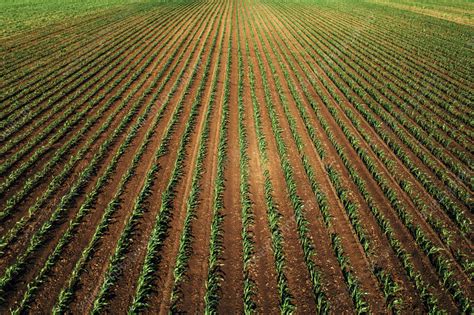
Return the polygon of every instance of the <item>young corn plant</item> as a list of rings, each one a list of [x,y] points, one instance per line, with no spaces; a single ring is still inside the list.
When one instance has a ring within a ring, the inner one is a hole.
[[[252,232],[254,225],[254,218],[251,199],[250,200],[249,167],[249,157],[247,152],[248,148],[247,137],[247,130],[245,124],[245,112],[243,96],[243,60],[240,42],[240,35],[239,18],[237,15],[237,37],[239,41],[237,45],[238,55],[238,113],[239,123],[238,128],[239,132],[240,170],[240,185],[241,205],[242,227],[243,253],[243,271],[244,287],[243,292],[244,314],[254,314],[256,309],[256,304],[254,300],[255,292],[255,283],[250,274],[250,270],[251,262],[254,256],[254,240]]]

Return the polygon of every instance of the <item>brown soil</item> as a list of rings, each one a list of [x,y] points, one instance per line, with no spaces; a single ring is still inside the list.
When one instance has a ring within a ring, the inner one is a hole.
[[[407,83],[388,70],[380,70],[387,82],[372,77],[375,87],[366,78],[386,62],[396,67],[389,54],[380,53],[363,65],[364,57],[357,53],[363,48],[357,43],[339,46],[351,32],[345,30],[352,24],[363,37],[371,39],[378,34],[385,35],[373,42],[382,50],[403,55],[402,71],[407,67],[416,75],[433,70],[433,80],[460,87],[461,95],[444,94],[438,101],[458,103],[473,96],[465,93],[471,82],[459,80],[463,76],[445,71],[450,64],[441,64],[438,58],[420,60],[418,55],[407,56],[405,45],[410,39],[396,37],[389,40],[383,30],[358,20],[359,16],[341,12],[341,21],[326,8],[319,13],[317,3],[300,13],[302,7],[230,0],[210,3],[164,4],[148,11],[138,8],[126,12],[118,8],[47,29],[39,29],[0,41],[7,47],[1,54],[7,68],[0,71],[7,89],[0,110],[7,120],[33,102],[39,102],[29,110],[38,114],[1,142],[21,138],[17,145],[0,157],[1,164],[20,150],[63,114],[64,109],[77,106],[73,114],[89,106],[90,100],[81,100],[85,93],[111,77],[127,76],[114,88],[109,82],[98,93],[106,94],[69,132],[51,146],[0,198],[0,209],[123,87],[127,88],[0,226],[0,236],[4,236],[24,217],[28,224],[0,255],[0,280],[26,249],[33,236],[51,216],[101,146],[111,135],[134,105],[138,104],[138,112],[117,138],[82,191],[64,211],[64,217],[48,233],[41,248],[29,256],[26,265],[7,288],[0,304],[0,313],[17,306],[147,105],[152,105],[144,124],[137,126],[137,134],[118,160],[109,181],[97,192],[97,201],[76,228],[70,241],[58,255],[50,271],[39,287],[30,306],[33,313],[50,313],[60,293],[67,286],[75,267],[101,221],[106,208],[118,192],[120,181],[131,165],[155,119],[160,117],[133,176],[126,182],[117,210],[80,276],[69,306],[70,313],[89,313],[104,281],[104,275],[145,182],[145,179],[154,164],[159,167],[149,195],[145,197],[145,212],[133,228],[132,242],[121,265],[121,272],[108,300],[107,313],[126,313],[134,299],[149,239],[160,212],[163,192],[168,188],[178,155],[178,150],[199,86],[204,83],[194,128],[185,147],[185,157],[175,189],[168,231],[159,250],[152,290],[144,313],[168,314],[175,283],[174,274],[206,113],[212,101],[210,132],[200,182],[199,203],[191,222],[191,249],[183,280],[179,284],[178,313],[204,313],[208,271],[216,176],[217,156],[224,101],[229,105],[221,254],[217,257],[223,277],[218,292],[217,314],[244,313],[243,226],[240,184],[239,71],[242,71],[244,120],[248,144],[250,205],[254,219],[247,227],[255,246],[248,266],[257,313],[276,314],[282,309],[275,258],[265,196],[265,171],[268,170],[273,189],[272,195],[280,215],[279,221],[285,265],[283,271],[297,314],[316,313],[316,303],[306,259],[311,259],[321,277],[322,290],[326,294],[331,313],[354,313],[355,306],[331,244],[331,233],[339,235],[345,256],[373,313],[390,313],[373,269],[380,267],[389,272],[401,290],[397,293],[403,300],[402,313],[423,313],[427,311],[413,283],[380,227],[364,197],[369,196],[393,229],[393,235],[409,255],[415,270],[429,287],[439,306],[452,314],[460,311],[431,261],[416,242],[376,180],[317,91],[321,89],[342,123],[374,162],[379,174],[393,190],[416,226],[416,224],[451,263],[452,277],[468,299],[473,299],[474,287],[469,273],[456,256],[458,250],[472,262],[472,235],[463,235],[438,201],[431,195],[357,109],[354,102],[357,101],[385,126],[384,129],[391,140],[405,150],[407,156],[428,175],[434,185],[452,198],[472,222],[474,215],[436,175],[404,144],[382,119],[368,107],[325,57],[342,64],[344,72],[359,77],[363,85],[370,87],[409,124],[419,127],[414,118],[416,108],[406,107],[414,113],[406,113],[394,104],[408,96],[423,110],[425,104],[403,90],[400,95],[387,89],[391,98],[384,97],[379,89],[388,83],[402,87]],[[451,122],[460,114],[472,115],[472,108],[455,105],[453,114],[436,103],[436,111],[427,108],[426,120],[432,117],[438,126],[447,122],[450,132],[440,131],[443,136],[455,141],[455,134],[463,134],[463,140],[447,146],[430,137],[435,148],[462,165],[469,177],[473,170],[454,155],[473,142],[471,130],[459,131]],[[72,156],[77,154],[106,121],[125,97],[136,89],[131,99],[90,147],[82,160],[73,165],[70,176],[37,213],[27,213]],[[325,167],[330,165],[339,172],[341,184],[356,205],[361,225],[370,242],[370,250],[365,252]],[[95,52],[115,53],[115,49],[128,48],[119,56],[124,58],[111,70],[101,69],[93,76],[99,83],[89,84],[96,66],[82,76],[75,78],[80,64],[91,62]],[[446,244],[411,196],[398,185],[401,177],[412,185],[414,193],[427,205],[431,216],[443,223],[454,241]],[[303,204],[302,213],[307,222],[307,238],[316,255],[305,258],[299,228],[291,200],[293,191]],[[302,160],[304,154],[332,215],[332,226],[326,226]],[[268,161],[260,156],[249,70],[255,72],[255,93],[260,111],[263,134],[267,143]],[[436,165],[469,194],[472,194],[465,180],[460,179],[401,125],[400,128]],[[166,154],[156,159],[155,153],[161,144],[176,107],[182,100],[183,109],[172,131]],[[320,122],[325,121],[333,138],[341,146],[353,170],[364,182],[367,195],[359,187]],[[55,128],[0,179],[3,181],[60,130]],[[281,138],[287,150],[287,157],[280,155],[269,109],[273,108],[281,128]],[[47,100],[66,92],[64,97],[78,94],[56,114]],[[306,124],[312,127],[326,154],[321,159]],[[285,158],[292,172],[295,187],[290,187],[282,167]],[[389,168],[379,159],[372,144],[394,163]],[[298,147],[290,127],[293,118],[296,133],[304,144]],[[354,96],[354,101],[337,88],[337,80]],[[140,67],[157,54],[139,77],[134,77]],[[305,122],[300,114],[299,100],[309,119]],[[209,75],[204,79],[204,65],[210,59]],[[360,124],[354,124],[346,113],[349,109]],[[243,69],[239,69],[238,43],[242,54]],[[193,70],[197,75],[187,91],[186,88]],[[161,107],[168,99],[170,104],[159,117]],[[45,117],[45,124],[35,127],[34,122]],[[225,82],[230,57],[230,82]],[[216,94],[211,94],[212,82],[216,79]],[[324,80],[335,93],[334,97],[323,84]],[[228,85],[231,91],[227,100],[224,87]],[[167,62],[171,61],[160,77],[157,77]],[[143,39],[131,46],[132,41],[143,35]],[[215,50],[211,53],[211,41],[216,40]],[[172,87],[178,82],[177,90],[170,94]],[[443,89],[433,86],[436,95]],[[263,67],[261,71],[257,57],[260,56]],[[423,87],[428,81],[417,81]],[[141,98],[150,87],[151,93]],[[44,88],[44,95],[35,91]]]

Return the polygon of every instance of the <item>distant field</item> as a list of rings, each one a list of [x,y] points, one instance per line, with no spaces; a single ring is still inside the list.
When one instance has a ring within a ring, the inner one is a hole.
[[[68,23],[73,19],[106,11],[115,10],[119,7],[146,2],[151,0],[50,0],[2,0],[0,3],[0,21],[1,37],[7,37],[23,31],[30,31],[38,27],[46,26],[57,23],[61,24]]]
[[[87,314],[186,314],[315,314],[441,314],[474,314],[474,196],[474,9],[472,1],[342,0],[299,1],[233,0],[211,1],[42,0],[1,1],[0,6],[1,36],[0,105],[0,314]]]
[[[398,0],[368,0],[371,2],[381,5],[383,5],[398,9],[429,16],[450,21],[452,22],[474,26],[474,2],[451,0],[430,0],[420,1]]]

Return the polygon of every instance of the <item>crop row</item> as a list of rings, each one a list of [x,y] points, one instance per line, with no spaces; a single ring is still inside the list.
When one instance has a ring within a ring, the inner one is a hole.
[[[380,61],[375,66],[368,61],[374,58],[374,51],[369,54],[358,46],[354,47],[359,49],[361,57],[352,53],[350,55],[344,51],[342,44],[337,37],[328,38],[325,30],[318,30],[318,34],[324,36],[326,42],[330,43],[329,49],[333,51],[339,58],[351,67],[354,71],[358,71],[362,78],[376,89],[367,89],[367,92],[380,100],[380,94],[387,99],[381,99],[380,103],[388,110],[393,112],[391,106],[384,101],[389,100],[400,109],[408,116],[419,124],[423,130],[449,150],[449,145],[453,140],[460,141],[455,138],[447,139],[431,126],[432,118],[427,121],[418,115],[426,115],[427,111],[424,106],[428,104],[423,98],[419,97],[418,100],[422,100],[422,106],[416,114],[407,108],[408,103],[412,107],[419,106],[411,95],[416,95],[417,91],[423,91],[423,87],[417,85],[411,81],[407,83],[407,76],[400,73],[400,69],[396,68],[395,73],[386,73],[379,70],[383,66],[387,66],[392,64],[385,59],[382,65]],[[454,163],[444,156],[442,151],[437,148],[433,148],[433,145],[417,126],[415,127],[408,122],[405,122],[402,117],[398,113],[394,113],[399,121],[409,125],[406,126],[418,140],[429,148],[435,155],[448,163]],[[401,93],[401,89],[411,85],[412,83],[416,85],[405,93]],[[401,83],[392,79],[394,74],[396,79],[399,79]],[[387,81],[392,83],[387,85]],[[379,49],[376,46],[374,50]],[[363,69],[363,71],[357,70],[358,69]],[[453,152],[455,155],[458,151]],[[379,94],[375,94],[377,90]]]
[[[5,139],[16,131],[16,129],[21,127],[27,122],[36,117],[51,106],[57,101],[67,96],[80,86],[85,83],[87,87],[94,85],[87,84],[89,80],[95,82],[102,77],[96,75],[105,69],[108,69],[109,64],[118,59],[122,56],[125,49],[110,49],[98,55],[94,61],[87,63],[87,60],[80,59],[76,62],[81,62],[82,67],[78,70],[72,71],[69,75],[65,75],[60,81],[56,75],[42,82],[46,87],[34,86],[33,95],[23,100],[13,98],[11,101],[15,104],[7,110],[4,110],[2,114],[7,118],[2,121],[2,128],[9,127],[4,133],[3,138]],[[136,39],[129,38],[124,48],[130,48],[138,45]],[[137,38],[144,39],[146,35],[150,36],[153,32],[149,30]],[[119,39],[112,41],[115,45],[119,45]],[[25,110],[28,110],[28,115],[24,115]],[[90,80],[93,77],[96,81]],[[133,27],[129,32],[133,32]],[[129,42],[130,46],[126,46]]]
[[[36,174],[26,182],[22,189],[19,191],[7,201],[7,205],[2,212],[0,217],[4,218],[11,211],[17,206],[20,201],[24,199],[36,186],[64,157],[84,136],[104,115],[104,113],[114,105],[122,96],[126,92],[130,89],[133,85],[137,87],[128,94],[118,107],[120,110],[124,108],[141,86],[145,83],[149,76],[148,75],[141,78],[135,85],[132,80],[123,85],[114,97],[108,99],[95,115],[88,119],[80,130],[67,142],[62,146],[46,164],[41,171]],[[2,184],[0,187],[0,191],[3,192],[13,185],[24,173],[41,159],[42,155],[48,151],[48,145],[34,152],[30,159],[16,168]],[[147,60],[140,69],[137,69],[135,78],[138,79],[152,63],[156,67],[163,58],[156,60],[159,51],[155,51],[151,56],[147,56]],[[74,125],[74,119],[69,124],[58,130],[54,136],[49,140],[49,144],[54,143],[62,138]],[[117,85],[128,75],[125,72],[121,77],[116,80],[114,84]],[[105,94],[100,98],[105,100]],[[120,111],[114,110],[115,115]],[[140,62],[145,56],[136,62]]]
[[[134,174],[140,160],[156,132],[156,128],[161,120],[169,102],[166,102],[159,110],[153,123],[148,131],[127,172],[123,175],[118,188],[113,198],[108,204],[106,209],[93,237],[88,246],[83,252],[81,259],[77,262],[71,277],[66,288],[64,288],[60,295],[56,305],[54,311],[58,313],[62,313],[66,311],[82,273],[84,272],[85,264],[92,258],[95,248],[107,230],[111,220],[112,216],[120,206],[121,201],[121,197],[124,193],[128,182]],[[168,77],[162,82],[160,87],[157,92],[149,102],[150,108],[156,101],[164,86],[172,76],[168,74]],[[145,120],[141,120],[137,127],[142,125]],[[104,303],[99,305],[102,307],[106,304]],[[181,60],[183,55],[178,58]],[[126,146],[122,147],[125,151]],[[158,76],[155,83],[158,82]],[[180,43],[183,44],[185,40]],[[97,312],[97,308],[94,310]]]
[[[281,161],[288,192],[294,212],[298,230],[299,237],[303,251],[305,260],[313,287],[313,294],[318,311],[323,312],[328,312],[329,308],[329,304],[322,289],[321,274],[312,258],[317,256],[309,234],[308,222],[303,209],[303,202],[296,192],[297,186],[294,176],[294,171],[288,158],[286,145],[283,139],[281,125],[279,121],[278,115],[269,96],[270,92],[263,65],[263,61],[258,50],[255,50],[262,77],[264,88],[267,108],[273,132],[275,136],[277,147]],[[366,309],[367,305],[356,282],[349,269],[344,269],[343,271],[347,285],[357,310],[362,311]],[[303,152],[299,151],[302,162],[309,180],[314,184],[312,188],[317,200],[321,200],[321,192],[317,190],[317,182],[314,176],[314,172]],[[270,68],[276,85],[276,89],[285,108],[286,101],[283,96],[283,91],[276,72],[270,60],[266,59]],[[291,117],[287,116],[293,136],[296,141],[297,150],[301,150],[303,146],[301,140],[298,136]],[[342,261],[349,261],[342,252],[333,247],[336,257]],[[261,43],[263,42],[260,33],[257,33]],[[267,53],[264,47],[263,49],[265,54]]]
[[[170,304],[170,308],[171,312],[179,312],[179,303],[182,298],[181,286],[189,266],[189,261],[192,251],[192,240],[193,222],[197,215],[196,210],[199,204],[199,200],[201,192],[201,183],[203,172],[205,158],[209,156],[208,149],[210,130],[210,122],[213,115],[213,111],[215,107],[215,96],[217,92],[217,86],[218,74],[220,67],[221,59],[219,58],[212,74],[213,78],[211,86],[211,91],[209,95],[208,104],[204,119],[202,132],[200,136],[199,145],[195,167],[192,176],[191,186],[186,203],[186,216],[184,221],[183,230],[180,237],[178,253],[173,271],[173,287],[171,291]],[[224,36],[221,36],[221,40],[217,54],[221,55]]]
[[[343,14],[338,15],[337,25],[351,25],[357,27],[364,27],[363,33],[367,36],[367,39],[381,45],[387,46],[392,53],[398,53],[401,60],[406,60],[413,69],[423,69],[430,78],[435,78],[445,80],[449,85],[446,87],[466,86],[467,78],[465,69],[462,67],[452,67],[455,60],[446,56],[455,53],[458,60],[463,60],[462,56],[467,59],[468,54],[463,50],[456,48],[460,43],[452,39],[452,35],[442,38],[439,28],[434,28],[429,40],[423,41],[423,45],[419,45],[417,41],[419,38],[420,27],[423,27],[423,23],[416,24],[412,21],[400,19],[399,16],[394,18],[393,10],[389,15],[385,14],[383,19],[371,21],[371,27],[365,27],[364,22]],[[397,27],[393,27],[394,24],[387,23],[387,19],[392,22],[397,23]],[[454,90],[447,90],[449,95],[454,94]],[[442,27],[446,32],[446,23]],[[435,44],[438,39],[443,43],[439,42]],[[411,30],[415,31],[408,35]],[[391,29],[388,31],[387,26]]]
[[[216,171],[212,200],[212,218],[210,230],[209,251],[208,264],[206,282],[206,291],[204,297],[204,303],[205,313],[210,314],[216,314],[219,300],[219,294],[223,278],[221,270],[223,246],[223,226],[222,228],[224,217],[222,213],[224,205],[224,192],[225,186],[224,173],[226,165],[228,153],[228,141],[229,109],[230,83],[230,78],[231,68],[233,60],[232,55],[232,23],[227,30],[229,39],[227,53],[226,51],[227,59],[223,91],[222,104],[222,110],[220,119],[218,140],[216,156],[217,160]]]
[[[237,42],[238,72],[238,115],[239,149],[240,157],[239,161],[240,175],[240,185],[242,228],[243,268],[243,292],[244,314],[252,314],[256,312],[255,291],[255,281],[250,272],[252,260],[255,256],[255,243],[253,231],[255,225],[253,208],[250,191],[250,177],[248,147],[248,133],[245,124],[246,117],[245,113],[243,75],[244,66],[240,39],[241,35],[240,31],[239,14],[237,10]]]
[[[407,136],[405,131],[396,123],[389,113],[384,112],[381,108],[375,104],[376,99],[372,98],[369,94],[363,91],[366,86],[355,75],[349,75],[347,70],[337,59],[326,53],[320,43],[308,34],[312,34],[316,33],[303,25],[304,28],[300,27],[299,33],[304,33],[309,39],[313,48],[314,48],[318,55],[322,57],[325,63],[329,65],[333,70],[343,81],[343,83],[329,71],[327,66],[323,66],[319,61],[321,67],[331,78],[341,91],[345,92],[347,89],[344,85],[346,84],[376,113],[388,124],[396,135],[402,140],[404,144],[408,146],[433,172],[437,176],[452,189],[461,200],[466,201],[466,193],[464,189],[458,185],[446,175],[446,171],[440,167],[428,156]],[[351,102],[355,102],[354,97],[345,95]],[[295,23],[294,20],[290,23]]]
[[[325,126],[327,127],[323,128],[328,134],[328,135],[330,139],[334,139],[327,124],[322,118],[319,114],[317,114],[318,119],[320,119],[321,124],[322,122],[323,127]],[[307,96],[310,101],[312,100],[308,97],[310,97],[307,90],[306,90],[303,85],[303,91],[305,92],[306,98]],[[300,81],[301,79],[301,78],[297,73],[295,69],[293,68],[294,73],[296,74],[299,79]],[[337,151],[341,152],[340,149],[341,148],[337,145],[336,144],[336,148],[340,148]],[[312,108],[316,110],[316,113],[319,113],[318,109],[316,108]],[[321,155],[323,158],[325,154],[321,154]],[[316,104],[313,102],[311,102],[311,104]],[[343,159],[346,160],[347,162],[347,159]],[[349,172],[352,173],[354,172]],[[319,149],[318,151],[320,151]],[[357,182],[356,183],[357,185]],[[360,185],[360,182],[359,183]]]

